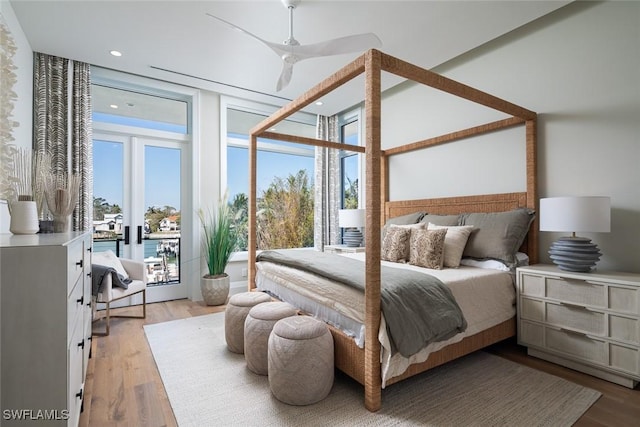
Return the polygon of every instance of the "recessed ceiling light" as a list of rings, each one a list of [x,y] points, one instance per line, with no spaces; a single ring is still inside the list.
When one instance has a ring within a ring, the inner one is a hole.
[[[275,127],[274,127],[269,130],[273,132],[274,132],[278,129]]]
[[[323,102],[322,101],[318,101],[314,104],[318,106],[324,105],[323,104]]]
[[[112,104],[111,103],[110,108],[114,109],[118,109],[118,105],[114,104]]]
[[[115,50],[111,50],[110,53],[112,55],[117,57],[121,57],[122,55],[123,54],[119,51]]]

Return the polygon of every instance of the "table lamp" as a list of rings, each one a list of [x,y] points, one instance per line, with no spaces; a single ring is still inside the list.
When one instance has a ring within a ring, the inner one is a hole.
[[[359,228],[365,225],[365,209],[341,209],[338,213],[339,226],[345,229],[343,233],[343,243],[349,247],[359,247],[363,241],[363,236]]]
[[[577,272],[590,272],[602,255],[597,246],[589,238],[577,237],[575,232],[610,232],[610,198],[597,196],[587,197],[556,197],[540,199],[540,231],[572,232],[571,236],[561,237],[550,246],[549,253],[551,259],[561,270]]]

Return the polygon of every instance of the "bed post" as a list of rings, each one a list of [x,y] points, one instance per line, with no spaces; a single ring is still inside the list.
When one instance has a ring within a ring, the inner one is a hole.
[[[381,407],[381,380],[380,343],[378,339],[381,312],[380,299],[381,272],[380,259],[381,187],[381,131],[380,127],[381,111],[381,53],[376,50],[369,50],[365,55],[365,97],[367,101],[365,107],[366,145],[365,157],[366,177],[365,185],[366,193],[366,216],[365,241],[366,246],[365,267],[366,271],[365,302],[365,368],[364,372],[365,406],[369,411],[378,411]]]
[[[253,133],[250,134],[248,158],[249,158],[249,189],[248,212],[248,278],[247,276],[249,292],[255,288],[256,262],[256,254],[257,232],[256,215],[257,201],[256,188],[257,150],[257,136]]]
[[[533,264],[537,263],[539,258],[538,249],[539,212],[538,205],[537,180],[537,114],[531,119],[526,120],[525,126],[526,132],[526,175],[527,207],[535,210],[537,214],[534,220],[527,238],[528,246],[529,263]]]
[[[389,195],[388,191],[389,185],[389,177],[388,173],[389,161],[389,157],[382,151],[380,161],[380,175],[381,173],[380,182],[381,187],[380,190],[380,199],[381,211],[380,226],[383,227],[387,218],[386,204],[389,200]]]

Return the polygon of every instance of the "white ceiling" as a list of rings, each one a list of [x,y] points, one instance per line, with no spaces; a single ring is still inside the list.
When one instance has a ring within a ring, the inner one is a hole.
[[[359,55],[347,54],[306,60],[296,64],[290,85],[279,93],[274,89],[281,70],[281,59],[261,43],[205,15],[210,12],[268,41],[279,42],[288,37],[288,13],[280,0],[190,1],[184,0],[162,1],[141,0],[135,1],[55,1],[11,0],[11,4],[33,50],[86,62],[100,66],[277,105],[297,97]],[[426,68],[431,68],[565,5],[571,1],[321,1],[303,0],[294,13],[294,36],[302,45],[358,33],[374,32],[382,41],[381,51]],[[323,98],[324,106],[311,106],[307,111],[330,115],[353,106],[363,99],[362,78]],[[384,74],[382,83],[383,90],[401,82],[399,78]],[[108,53],[115,48],[124,55],[116,59]]]

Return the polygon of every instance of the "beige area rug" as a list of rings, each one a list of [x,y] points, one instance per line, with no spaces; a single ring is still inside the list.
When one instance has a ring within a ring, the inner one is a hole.
[[[255,375],[246,368],[243,356],[227,351],[224,336],[224,312],[208,315],[144,326],[145,332],[178,423],[180,427],[231,426],[525,426],[570,426],[601,396],[598,392],[484,352],[478,352],[392,386],[383,391],[383,404],[380,412],[370,413],[363,407],[363,387],[346,376],[337,375],[331,394],[321,402],[308,406],[291,406],[281,403],[271,395],[267,377]]]

